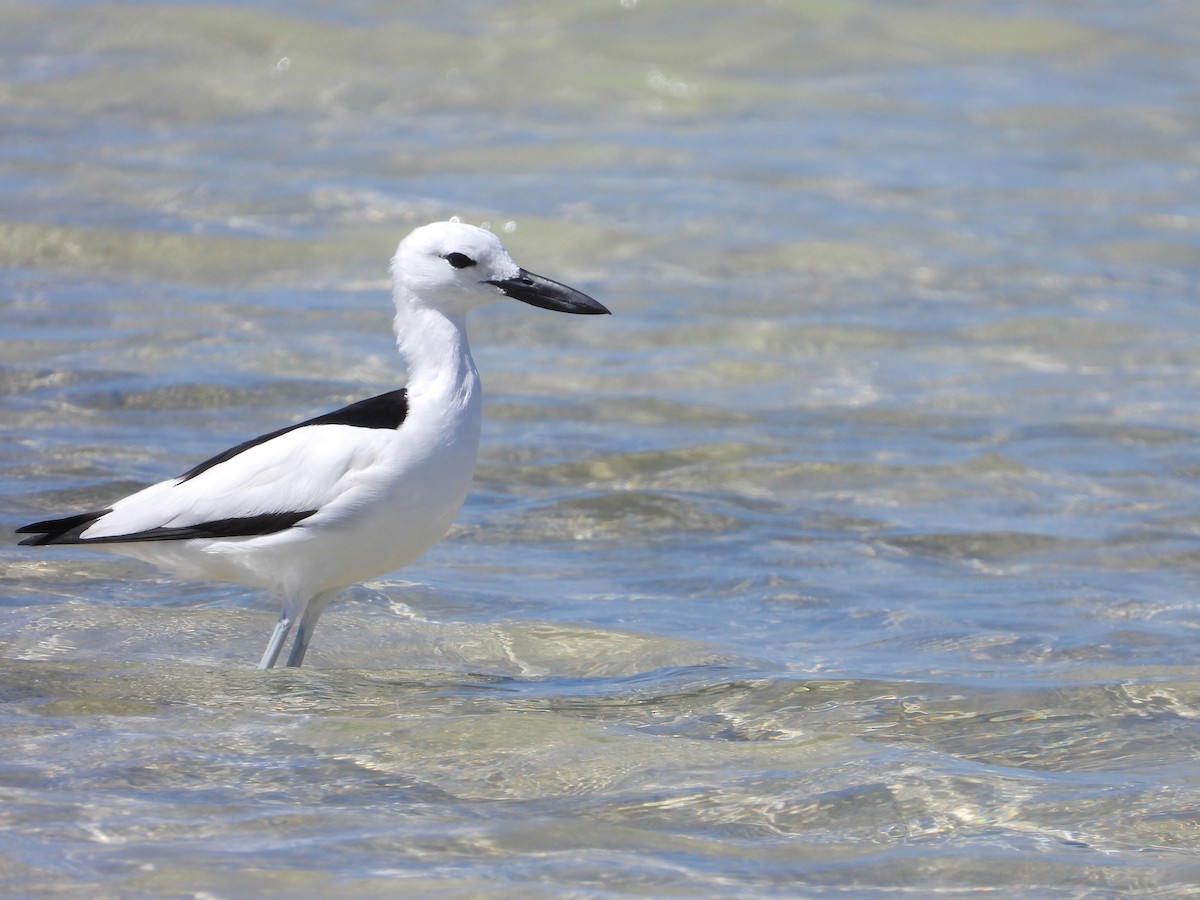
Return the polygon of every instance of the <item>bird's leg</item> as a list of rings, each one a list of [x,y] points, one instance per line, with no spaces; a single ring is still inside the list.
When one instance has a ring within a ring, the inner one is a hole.
[[[311,638],[311,629],[306,629],[302,621],[297,630],[297,634],[285,664],[288,667],[300,667],[307,650],[308,645]]]
[[[299,667],[302,663],[318,619],[337,591],[322,592],[308,601],[301,616],[294,641],[286,663],[287,667]]]
[[[274,666],[282,648],[284,642],[292,626],[292,620],[289,616],[289,609],[285,606],[276,624],[263,656],[258,667],[260,669],[268,669]]]

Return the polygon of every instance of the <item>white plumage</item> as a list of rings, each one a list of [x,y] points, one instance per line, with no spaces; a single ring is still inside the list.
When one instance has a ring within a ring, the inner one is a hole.
[[[468,346],[465,322],[468,311],[507,296],[547,309],[578,314],[608,313],[601,304],[574,289],[520,269],[491,232],[453,221],[418,228],[401,242],[391,264],[398,350],[409,368],[408,386],[238,445],[183,474],[118,500],[108,509],[34,523],[17,530],[32,535],[22,545],[77,544],[136,557],[185,578],[221,580],[264,588],[280,598],[282,612],[259,666],[273,667],[293,626],[297,630],[286,665],[301,665],[317,620],[332,597],[343,587],[401,568],[426,552],[446,534],[466,497],[476,462],[482,414],[481,385]]]

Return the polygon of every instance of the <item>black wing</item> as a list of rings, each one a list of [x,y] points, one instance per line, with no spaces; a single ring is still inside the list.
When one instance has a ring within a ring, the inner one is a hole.
[[[245,517],[230,518],[180,527],[162,527],[129,534],[89,539],[81,538],[82,532],[112,510],[106,509],[37,522],[18,528],[17,533],[34,535],[19,542],[25,546],[61,544],[113,543],[257,536],[274,533],[290,527],[314,514],[316,510],[273,512]],[[396,429],[405,421],[408,409],[406,389],[400,389],[354,403],[342,408],[243,442],[197,465],[180,476],[180,482],[187,481],[251,448],[286,433],[306,426],[336,424],[367,428]]]

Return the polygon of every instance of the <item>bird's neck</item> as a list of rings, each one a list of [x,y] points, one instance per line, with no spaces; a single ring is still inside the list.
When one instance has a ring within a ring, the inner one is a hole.
[[[408,370],[408,390],[411,399],[414,394],[435,394],[450,402],[457,399],[463,402],[478,394],[479,381],[468,343],[465,324],[465,314],[454,314],[415,304],[398,303],[395,324],[398,348]]]

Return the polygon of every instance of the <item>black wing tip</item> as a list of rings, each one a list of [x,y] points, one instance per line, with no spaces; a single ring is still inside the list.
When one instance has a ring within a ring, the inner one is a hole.
[[[158,541],[182,541],[198,539],[219,539],[261,537],[289,529],[319,510],[269,512],[243,517],[235,517],[219,520],[214,520],[187,526],[161,527],[114,537],[98,539],[99,542],[116,543],[128,543]]]
[[[97,520],[111,512],[111,507],[102,510],[94,511],[61,518],[45,520],[22,526],[16,529],[16,534],[30,534],[34,535],[19,542],[19,546],[40,546],[52,544],[75,544],[87,542],[79,535]]]
[[[87,545],[160,541],[179,541],[197,539],[221,539],[266,536],[290,528],[319,511],[314,510],[263,513],[251,516],[215,520],[194,525],[173,527],[158,527],[139,532],[90,539],[80,537],[81,533],[112,509],[106,509],[101,511],[34,523],[16,529],[17,533],[35,535],[19,542],[18,546],[41,546],[55,544]]]
[[[62,518],[52,518],[17,528],[17,534],[35,535],[19,542],[18,547],[43,547],[49,544],[143,544],[147,541],[175,541],[238,538],[258,538],[286,530],[315,514],[318,510],[310,509],[289,512],[261,512],[257,515],[229,518],[179,527],[153,528],[129,534],[115,534],[106,538],[83,538],[79,536],[97,520],[114,510],[105,509]]]

